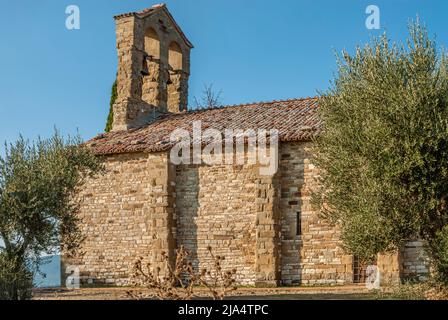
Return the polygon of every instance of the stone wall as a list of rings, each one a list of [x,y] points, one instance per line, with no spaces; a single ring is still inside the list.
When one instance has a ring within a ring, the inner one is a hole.
[[[420,240],[415,240],[413,241],[409,241],[404,247],[401,252],[402,262],[402,275],[404,279],[421,280],[426,280],[430,272],[428,256],[425,252],[424,246],[424,242]]]
[[[401,273],[400,262],[401,258],[399,252],[393,252],[391,253],[378,254],[376,263],[380,274],[380,285],[397,285],[400,281]]]
[[[86,238],[82,247],[83,256],[70,259],[62,256],[62,279],[65,284],[65,266],[72,265],[80,267],[81,279],[83,283],[105,283],[126,284],[133,264],[138,257],[144,257],[147,262],[158,263],[161,259],[160,252],[173,245],[172,238],[170,217],[172,213],[169,194],[169,175],[167,163],[167,154],[145,154],[141,153],[110,156],[105,158],[106,173],[89,181],[82,189],[79,195],[81,202],[80,212],[79,216],[82,220],[81,229]]]
[[[176,201],[177,241],[178,248],[182,245],[190,253],[196,267],[200,269],[205,268],[210,269],[212,260],[206,247],[211,246],[214,254],[225,257],[222,265],[225,270],[237,269],[236,277],[239,283],[248,285],[255,284],[256,212],[256,180],[258,173],[254,166],[236,166],[217,165],[212,167],[204,165],[180,165],[176,171]]]
[[[282,143],[280,151],[280,163],[281,185],[280,205],[282,230],[281,253],[282,268],[281,277],[282,283],[286,285],[297,284],[340,284],[352,282],[352,257],[343,253],[338,230],[321,219],[318,214],[311,206],[311,192],[318,171],[310,162],[310,151],[311,143]],[[301,218],[301,224],[297,224],[297,217]]]
[[[343,253],[338,229],[323,221],[310,205],[311,193],[318,171],[310,162],[309,143],[282,143],[279,152],[279,171],[273,176],[261,176],[259,165],[171,165],[168,153],[145,153],[116,155],[104,157],[106,173],[88,181],[79,194],[81,202],[80,213],[82,231],[86,237],[82,250],[85,255],[70,259],[62,257],[63,273],[67,265],[79,266],[83,282],[94,283],[127,284],[133,263],[139,257],[163,270],[166,266],[162,258],[162,252],[167,253],[173,263],[176,247],[184,246],[190,253],[195,266],[199,269],[210,267],[211,258],[206,247],[211,246],[215,255],[224,256],[223,269],[236,269],[238,284],[264,286],[338,284],[351,283],[353,279],[353,256]],[[400,254],[379,255],[377,262],[384,283],[398,281],[400,273],[404,276],[416,275],[422,279],[429,269],[422,261],[423,244],[417,240],[407,244]]]
[[[213,249],[213,254],[225,257],[222,267],[226,270],[236,269],[236,279],[239,284],[246,285],[277,285],[279,272],[278,247],[279,230],[278,207],[276,203],[276,196],[277,184],[276,175],[269,176],[261,175],[259,164],[248,164],[248,158],[254,154],[246,149],[240,153],[233,155],[244,160],[245,165],[228,165],[223,163],[211,166],[207,165],[179,165],[176,170],[175,197],[175,217],[177,224],[177,247],[183,245],[191,254],[195,264],[199,269],[211,267],[211,257],[207,250],[208,245]]]
[[[176,169],[176,197],[177,245],[183,245],[192,252],[197,265],[205,266],[211,263],[206,249],[209,245],[221,255],[226,257],[225,267],[238,269],[238,282],[242,284],[270,285],[319,284],[340,284],[352,282],[352,256],[343,253],[337,229],[325,223],[311,207],[311,191],[317,171],[310,163],[309,143],[283,143],[280,148],[280,162],[279,170],[275,176],[260,176],[258,166],[181,166]],[[301,217],[301,234],[297,234],[297,217]]]

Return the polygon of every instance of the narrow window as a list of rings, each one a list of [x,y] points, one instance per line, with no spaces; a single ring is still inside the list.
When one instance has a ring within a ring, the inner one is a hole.
[[[185,102],[182,101],[183,97],[183,91],[185,91],[187,87],[185,80],[185,76],[182,72],[183,68],[183,61],[182,50],[180,46],[175,42],[171,42],[169,46],[168,59],[169,67],[169,79],[167,79],[167,88],[168,98],[167,103],[168,111],[173,112],[178,112],[183,109]]]
[[[302,235],[301,218],[301,213],[299,212],[297,212],[296,217],[296,235],[298,236]]]
[[[150,105],[158,105],[163,90],[164,90],[160,83],[159,75],[160,55],[160,43],[158,33],[151,27],[146,30],[144,37],[144,51],[142,59],[142,68],[141,73],[142,77],[141,90],[141,97],[143,101]]]

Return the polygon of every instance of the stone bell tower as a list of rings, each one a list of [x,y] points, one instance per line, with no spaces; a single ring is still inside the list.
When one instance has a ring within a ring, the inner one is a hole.
[[[188,97],[188,81],[190,69],[190,51],[193,47],[169,12],[165,4],[159,4],[139,12],[133,12],[115,16],[118,57],[117,94],[117,100],[113,107],[114,115],[112,131],[124,130],[146,124],[162,113],[177,113],[187,109]]]

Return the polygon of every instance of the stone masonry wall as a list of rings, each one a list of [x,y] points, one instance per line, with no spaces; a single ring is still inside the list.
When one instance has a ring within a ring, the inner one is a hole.
[[[404,247],[401,252],[402,262],[402,274],[404,279],[409,279],[426,280],[430,272],[428,256],[425,252],[424,242],[420,240],[416,240],[412,241],[409,241]]]
[[[85,255],[70,259],[63,255],[62,262],[63,284],[65,280],[65,265],[79,266],[82,282],[93,283],[127,284],[132,266],[137,257],[142,257],[156,267],[165,268],[161,253],[166,251],[173,262],[175,248],[183,245],[190,253],[196,268],[210,267],[211,258],[207,250],[208,245],[212,247],[214,254],[224,256],[223,269],[237,269],[237,280],[238,284],[268,286],[306,284],[343,284],[353,282],[353,258],[342,251],[338,228],[327,225],[311,207],[310,198],[317,171],[310,162],[309,143],[282,143],[279,152],[279,171],[273,176],[260,176],[259,165],[171,165],[168,153],[112,155],[104,158],[106,173],[88,181],[79,194],[81,202],[80,214],[82,231],[86,237],[82,250]],[[427,272],[420,258],[421,242],[409,242],[400,255],[379,255],[377,263],[382,275],[382,280],[397,280],[401,271],[403,275],[420,274]]]
[[[194,265],[200,269],[204,268],[210,268],[211,258],[207,250],[208,245],[213,249],[213,254],[225,257],[222,267],[226,270],[237,269],[236,279],[239,284],[248,285],[277,285],[279,269],[278,250],[278,241],[279,231],[276,200],[276,175],[260,175],[260,164],[248,164],[247,160],[250,153],[246,149],[243,153],[236,156],[245,158],[245,165],[228,165],[224,163],[212,166],[206,165],[179,165],[176,170],[175,195],[175,217],[177,225],[177,247],[183,245],[190,253],[194,261]]]
[[[132,154],[116,155],[105,158],[106,174],[91,180],[82,189],[79,195],[81,200],[80,217],[83,222],[81,227],[86,238],[82,248],[85,255],[70,259],[63,256],[62,261],[62,283],[65,283],[65,267],[69,265],[79,266],[82,282],[93,283],[126,284],[133,264],[138,257],[144,257],[146,261],[154,263],[160,262],[161,258],[160,252],[172,245],[171,223],[169,218],[171,215],[168,178],[167,154],[141,154]]]
[[[337,229],[325,223],[311,207],[311,189],[315,182],[314,178],[318,173],[317,169],[310,163],[310,151],[311,143],[282,143],[280,151],[280,163],[281,185],[280,205],[282,230],[281,253],[282,268],[281,276],[282,284],[286,285],[297,284],[342,284],[352,281],[352,257],[343,253]],[[297,217],[301,217],[301,230],[297,230]]]
[[[178,246],[183,245],[192,253],[197,265],[206,267],[210,260],[206,249],[209,245],[219,254],[226,257],[225,267],[237,269],[238,282],[242,284],[276,285],[311,284],[336,284],[351,283],[353,276],[351,255],[344,254],[337,229],[325,223],[311,207],[310,194],[312,186],[315,182],[314,177],[318,172],[310,163],[309,143],[282,143],[280,149],[279,172],[274,176],[259,176],[257,166],[181,166],[177,168],[176,179],[176,199],[177,241]],[[297,217],[301,217],[301,234],[297,234]]]
[[[211,268],[211,258],[206,247],[211,246],[215,255],[225,256],[222,267],[226,270],[237,269],[237,281],[242,284],[250,285],[255,283],[256,215],[256,187],[257,169],[251,166],[234,166],[219,165],[211,167],[203,165],[182,165],[177,168],[176,175],[176,199],[177,243],[179,248],[182,244],[190,254],[196,268]]]

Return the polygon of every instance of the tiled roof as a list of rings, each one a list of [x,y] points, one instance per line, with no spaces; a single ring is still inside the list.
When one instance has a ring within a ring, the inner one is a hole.
[[[170,141],[170,135],[176,129],[185,129],[192,132],[192,122],[201,120],[202,130],[212,128],[224,132],[225,129],[240,129],[244,130],[251,129],[278,129],[280,141],[309,141],[321,131],[321,123],[317,115],[317,98],[305,98],[288,100],[256,103],[201,110],[197,110],[176,114],[167,114],[162,116],[155,121],[145,126],[124,131],[119,131],[102,134],[87,142],[96,154],[102,155],[122,153],[143,152],[156,152],[169,150],[173,145]]]

